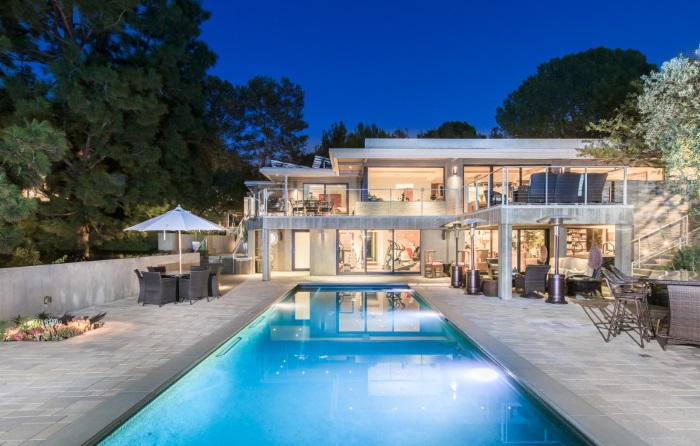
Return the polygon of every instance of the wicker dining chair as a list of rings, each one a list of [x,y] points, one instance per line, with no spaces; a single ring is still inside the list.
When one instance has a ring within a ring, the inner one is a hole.
[[[177,283],[177,279],[162,277],[160,272],[143,272],[145,290],[143,300],[143,305],[150,304],[156,304],[160,306],[169,303],[176,303]]]
[[[190,271],[189,277],[185,276],[179,278],[178,286],[180,302],[187,300],[189,300],[190,304],[199,299],[208,297],[208,287],[207,283],[209,279],[209,269],[197,270]]]
[[[138,298],[137,303],[141,303],[143,301],[145,293],[145,286],[144,277],[141,271],[137,269],[133,270],[137,276],[139,283],[139,294]]]
[[[218,266],[215,271],[215,273],[210,272],[208,283],[208,295],[207,299],[219,298],[221,297],[221,293],[219,285],[219,280],[222,267]]]
[[[669,318],[668,331],[663,334],[657,334],[659,343],[665,351],[669,344],[689,344],[700,345],[700,305],[700,286],[667,285],[669,297]]]

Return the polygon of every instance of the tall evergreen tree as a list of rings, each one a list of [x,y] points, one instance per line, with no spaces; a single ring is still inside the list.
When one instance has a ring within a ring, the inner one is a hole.
[[[22,244],[24,238],[18,223],[32,216],[37,208],[38,199],[34,190],[42,185],[45,177],[50,171],[52,162],[61,159],[67,150],[65,135],[52,127],[47,123],[34,120],[21,126],[12,125],[2,131],[2,139],[0,139],[0,255],[6,255]]]
[[[131,0],[70,2],[27,0],[7,0],[0,5],[0,42],[5,42],[0,64],[0,123],[14,123],[31,118],[46,119],[65,132],[70,150],[46,177],[41,191],[49,200],[39,209],[46,218],[41,226],[44,232],[58,237],[36,237],[53,245],[44,249],[73,250],[78,258],[89,258],[91,247],[120,232],[125,217],[148,206],[164,204],[168,200],[195,202],[209,180],[209,130],[205,121],[206,90],[205,85],[206,69],[214,63],[215,55],[198,39],[201,24],[208,16],[197,0]]]
[[[588,138],[601,136],[588,128],[589,124],[599,120],[611,118],[630,92],[634,89],[632,83],[656,67],[646,62],[646,56],[635,50],[611,49],[600,47],[559,58],[555,58],[538,66],[537,73],[527,78],[514,92],[510,93],[496,113],[496,120],[505,136],[517,138]]]
[[[229,137],[233,143],[232,147],[242,158],[258,169],[264,167],[273,158],[288,162],[294,162],[302,156],[308,136],[299,134],[309,126],[303,119],[304,92],[299,85],[293,83],[287,78],[282,78],[280,82],[266,76],[259,76],[249,80],[247,84],[235,87],[234,97],[230,107],[233,124]]]
[[[342,121],[332,124],[330,129],[323,131],[321,143],[315,147],[316,154],[328,157],[330,148],[362,148],[365,144],[365,139],[370,138],[408,138],[408,129],[397,129],[393,131],[387,131],[378,127],[376,124],[365,125],[361,122],[357,124],[356,128],[349,132]]]

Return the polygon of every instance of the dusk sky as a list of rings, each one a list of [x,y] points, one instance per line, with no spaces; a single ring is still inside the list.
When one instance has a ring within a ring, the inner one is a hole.
[[[495,124],[495,109],[541,64],[554,58],[600,46],[640,50],[650,63],[659,64],[682,53],[691,56],[700,43],[697,21],[700,16],[700,0],[688,0],[488,1],[433,1],[237,0],[203,0],[203,7],[212,13],[211,19],[204,24],[202,37],[219,57],[217,64],[210,72],[236,85],[244,84],[252,77],[266,75],[276,79],[287,77],[305,91],[305,119],[308,123],[309,149],[318,143],[322,133],[334,122],[343,121],[350,130],[359,122],[374,123],[385,129],[408,128],[411,138],[419,131],[436,128],[445,121],[467,121],[486,135]]]

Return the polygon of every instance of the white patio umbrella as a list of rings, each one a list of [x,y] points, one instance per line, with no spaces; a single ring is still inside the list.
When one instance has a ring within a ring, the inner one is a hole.
[[[225,231],[225,228],[195,215],[188,211],[183,209],[179,205],[174,209],[169,211],[161,215],[123,230],[146,231],[169,231],[178,233],[179,272],[182,273],[182,261],[181,232],[198,231]]]

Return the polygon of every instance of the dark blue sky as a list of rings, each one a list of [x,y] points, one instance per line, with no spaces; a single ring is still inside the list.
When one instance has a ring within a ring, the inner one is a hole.
[[[385,129],[408,128],[413,138],[418,131],[436,128],[445,121],[467,121],[486,135],[495,124],[495,112],[509,93],[516,89],[542,63],[554,58],[600,46],[639,50],[657,65],[681,53],[690,55],[700,44],[697,21],[700,16],[700,0],[621,0],[545,1],[451,0],[404,1],[266,0],[203,0],[203,7],[213,15],[204,25],[202,37],[220,58],[211,73],[238,85],[257,75],[266,75],[278,79],[287,77],[305,90],[305,115],[311,147],[319,141],[322,131],[340,119],[351,129],[359,122],[374,123]]]

